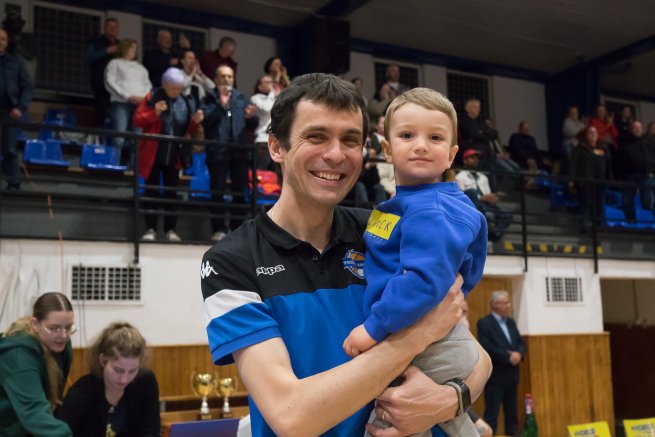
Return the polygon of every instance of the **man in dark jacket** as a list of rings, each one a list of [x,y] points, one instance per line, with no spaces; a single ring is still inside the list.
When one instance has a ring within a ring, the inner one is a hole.
[[[225,64],[216,69],[215,77],[216,89],[207,94],[203,107],[205,116],[204,127],[206,139],[216,140],[226,143],[237,143],[242,145],[249,142],[246,136],[246,128],[256,126],[256,119],[252,119],[256,109],[241,92],[234,88],[234,70]],[[248,160],[249,153],[247,149],[227,146],[208,146],[206,150],[206,161],[210,176],[210,186],[212,191],[217,191],[213,200],[219,205],[224,202],[223,197],[226,191],[228,172],[230,176],[233,203],[244,203],[244,196],[247,184]],[[212,213],[222,216],[212,218],[212,240],[218,241],[225,237],[229,229],[225,219],[226,207],[216,206],[211,209]],[[231,220],[233,228],[238,227],[243,220]],[[248,125],[251,119],[254,126]]]
[[[639,189],[642,207],[645,209],[653,209],[653,187],[655,187],[655,143],[652,138],[643,135],[643,124],[639,121],[632,121],[628,135],[623,139],[622,152],[623,158],[622,163],[623,167],[622,172],[624,180],[644,186]],[[627,219],[635,219],[635,206],[634,204],[636,189],[632,187],[625,187],[623,194],[623,206]]]
[[[104,25],[104,33],[90,41],[87,47],[85,58],[86,62],[90,65],[90,83],[92,91],[94,95],[95,111],[94,118],[94,126],[103,128],[110,102],[110,97],[105,87],[104,73],[108,63],[112,60],[116,53],[119,41],[118,37],[119,27],[119,22],[114,18],[106,18]]]
[[[517,435],[518,428],[517,411],[517,394],[519,379],[519,364],[525,355],[525,344],[519,332],[515,321],[510,317],[511,311],[511,304],[508,291],[494,291],[491,296],[491,306],[492,312],[477,322],[478,341],[491,357],[493,369],[484,391],[485,406],[484,419],[492,428],[495,435],[497,430],[497,419],[501,403],[503,407],[505,422],[505,435],[512,436]]]
[[[19,120],[26,111],[32,97],[33,86],[29,79],[26,69],[17,57],[7,52],[8,42],[8,34],[4,29],[0,29],[0,120],[4,121]],[[18,189],[20,185],[20,175],[17,152],[17,139],[18,129],[13,127],[2,126],[0,136],[0,149],[2,157],[2,174],[9,179],[7,189]]]

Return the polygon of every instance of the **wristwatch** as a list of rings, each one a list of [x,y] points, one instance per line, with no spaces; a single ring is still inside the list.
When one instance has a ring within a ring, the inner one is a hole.
[[[470,392],[469,388],[460,378],[455,378],[445,382],[445,385],[448,385],[452,387],[456,390],[458,397],[458,401],[459,407],[456,414],[458,416],[466,412],[466,410],[470,407],[471,403]]]

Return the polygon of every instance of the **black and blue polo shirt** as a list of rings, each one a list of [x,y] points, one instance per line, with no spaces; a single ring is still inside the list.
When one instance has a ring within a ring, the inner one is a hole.
[[[363,270],[365,249],[363,236],[370,211],[350,208],[337,207],[334,212],[334,220],[330,240],[322,254],[308,243],[297,239],[278,226],[264,213],[249,221],[205,253],[201,268],[201,278],[210,350],[216,364],[227,364],[233,361],[231,354],[235,351],[274,337],[281,337],[289,352],[292,368],[299,379],[322,372],[342,364],[350,359],[343,350],[342,344],[352,329],[364,321],[363,296],[366,284]],[[339,437],[362,435],[372,406],[368,404],[357,413],[323,435]],[[251,420],[253,436],[274,436],[273,432],[266,424],[254,402],[250,399]]]

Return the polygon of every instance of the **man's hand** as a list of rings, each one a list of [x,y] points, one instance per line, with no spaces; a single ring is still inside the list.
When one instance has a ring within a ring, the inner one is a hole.
[[[346,354],[353,358],[372,347],[377,343],[368,333],[362,324],[352,330],[347,338],[344,340],[343,347]]]
[[[509,361],[512,366],[516,366],[520,363],[521,359],[521,355],[519,352],[515,351],[509,351]]]
[[[497,194],[493,193],[491,193],[484,195],[480,196],[479,200],[485,203],[494,204],[498,203],[498,198]]]
[[[179,63],[179,58],[173,57],[172,57],[169,62],[171,66],[177,66]]]
[[[158,101],[155,105],[154,108],[157,116],[160,116],[162,112],[166,111],[168,109],[167,105],[165,101],[161,100],[162,101]]]
[[[10,111],[9,116],[9,117],[15,120],[19,120],[21,118],[22,114],[21,110],[18,108],[14,108]]]
[[[248,119],[253,117],[255,113],[257,108],[256,105],[252,104],[250,104],[246,106],[244,110],[245,118]]]
[[[200,124],[203,120],[204,118],[204,114],[202,110],[198,110],[193,114],[192,118],[192,122],[196,124]]]
[[[127,100],[128,100],[128,102],[136,105],[137,104],[141,101],[142,97],[136,96],[129,96]]]
[[[454,418],[458,407],[458,399],[455,391],[451,386],[439,385],[435,383],[416,367],[410,366],[403,374],[405,380],[400,386],[387,388],[377,399],[375,410],[377,417],[381,417],[386,410],[385,419],[393,426],[386,429],[380,429],[371,424],[367,424],[367,429],[373,436],[386,437],[397,437],[410,435],[431,428],[434,424],[443,422]]]

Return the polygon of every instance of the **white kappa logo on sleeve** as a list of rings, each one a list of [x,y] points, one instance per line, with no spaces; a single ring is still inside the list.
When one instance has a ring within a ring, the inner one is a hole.
[[[213,268],[207,260],[204,265],[201,265],[200,273],[201,279],[204,279],[208,277],[212,274],[218,275],[218,274]]]

